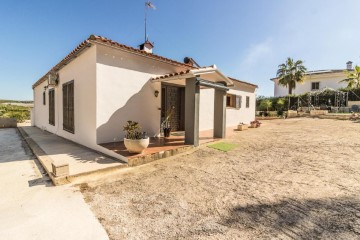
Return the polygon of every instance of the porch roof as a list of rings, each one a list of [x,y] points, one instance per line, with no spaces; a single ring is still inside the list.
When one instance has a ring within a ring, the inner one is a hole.
[[[234,84],[232,80],[224,75],[216,66],[217,65],[212,65],[212,66],[193,69],[189,69],[184,71],[176,72],[163,75],[159,75],[152,78],[151,79],[152,82],[170,82],[179,85],[185,85],[185,79],[200,76],[201,79],[216,83],[225,83],[227,87],[228,86],[233,86]]]

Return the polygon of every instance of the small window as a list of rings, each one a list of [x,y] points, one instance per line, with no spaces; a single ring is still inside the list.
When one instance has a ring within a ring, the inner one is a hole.
[[[43,105],[46,105],[46,94],[44,90],[43,95]]]
[[[64,84],[63,85],[63,129],[71,133],[75,133],[74,116],[74,81],[71,81]]]
[[[233,102],[232,99],[233,101],[233,96],[235,95],[230,95],[229,93],[226,97],[226,107],[233,107]]]
[[[48,95],[49,93],[49,124],[55,126],[55,91],[54,89],[50,89]]]
[[[312,82],[311,85],[311,90],[319,90],[319,82]]]
[[[248,96],[246,96],[246,108],[249,108],[250,104],[250,97]]]
[[[241,108],[241,104],[242,100],[241,96],[237,95],[229,94],[227,94],[226,99],[226,107],[230,108],[234,108],[239,109]]]

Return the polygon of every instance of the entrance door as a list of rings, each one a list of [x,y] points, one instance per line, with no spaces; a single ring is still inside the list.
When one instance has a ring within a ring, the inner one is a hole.
[[[180,87],[168,85],[162,85],[161,98],[161,122],[163,122],[172,111],[170,119],[170,124],[172,131],[183,131],[185,126],[184,127],[185,117],[185,87]]]

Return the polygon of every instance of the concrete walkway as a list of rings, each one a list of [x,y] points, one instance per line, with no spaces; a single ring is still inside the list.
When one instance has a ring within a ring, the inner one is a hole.
[[[31,138],[42,151],[43,155],[51,159],[48,161],[42,161],[46,169],[51,169],[51,162],[67,162],[69,165],[69,175],[73,176],[110,168],[121,168],[127,166],[127,163],[105,156],[90,149],[70,141],[45,131],[43,131],[35,127],[25,126],[20,128],[26,132],[27,137]]]
[[[108,239],[106,232],[90,210],[89,206],[85,203],[82,195],[77,188],[69,186],[70,185],[54,187],[48,177],[46,177],[42,168],[38,166],[26,144],[20,136],[17,129],[13,128],[11,129],[0,129],[0,187],[1,191],[0,198],[0,239],[14,240],[23,239],[41,240],[86,239]]]

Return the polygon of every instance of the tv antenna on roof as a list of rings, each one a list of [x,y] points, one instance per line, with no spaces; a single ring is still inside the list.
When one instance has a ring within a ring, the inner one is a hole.
[[[156,9],[155,5],[153,5],[151,1],[145,1],[145,42],[148,41],[147,30],[147,13],[149,9],[157,10]]]

